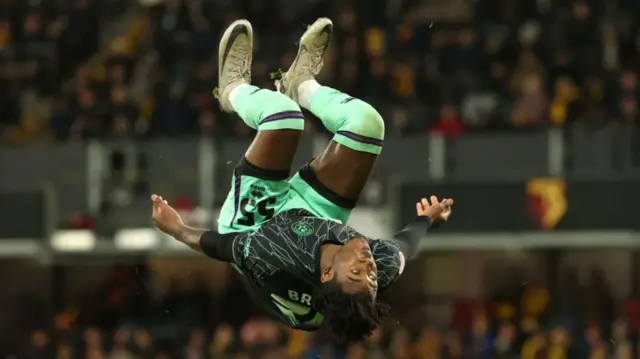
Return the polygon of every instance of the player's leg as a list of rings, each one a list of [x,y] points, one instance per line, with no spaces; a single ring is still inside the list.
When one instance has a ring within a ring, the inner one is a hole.
[[[220,42],[219,49],[219,65],[218,72],[219,80],[218,97],[222,110],[229,113],[236,112],[248,126],[259,132],[244,156],[254,166],[265,170],[276,171],[289,171],[304,125],[303,115],[298,105],[289,98],[277,92],[259,88],[250,84],[253,43],[253,30],[248,20],[237,20],[227,28]]]
[[[295,100],[300,106],[309,110],[322,121],[326,128],[333,132],[334,136],[330,144],[323,154],[314,160],[309,167],[302,169],[299,174],[317,193],[344,209],[353,208],[374,166],[377,155],[381,152],[385,129],[384,123],[378,112],[369,104],[332,88],[321,86],[315,79],[322,66],[322,58],[329,44],[333,26],[329,19],[319,19],[309,27],[301,39],[297,58],[289,69],[276,84],[279,90]],[[338,211],[338,217],[348,216],[348,211]]]
[[[223,112],[236,112],[247,125],[258,132],[241,162],[235,170],[231,190],[222,208],[217,229],[222,233],[237,231],[253,230],[269,219],[286,200],[289,192],[289,185],[287,181],[291,164],[304,126],[304,118],[299,106],[291,99],[280,93],[259,88],[250,84],[253,41],[253,29],[247,20],[238,20],[229,26],[223,35],[219,48],[219,87],[216,94]]]

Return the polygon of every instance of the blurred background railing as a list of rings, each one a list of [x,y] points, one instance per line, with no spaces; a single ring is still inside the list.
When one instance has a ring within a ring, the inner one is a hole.
[[[394,219],[386,221],[388,231],[399,227],[413,215],[411,203],[427,193],[438,193],[462,200],[456,215],[463,218],[447,227],[451,230],[513,232],[537,230],[541,224],[535,217],[535,196],[541,207],[565,202],[563,211],[553,228],[578,230],[595,229],[635,230],[638,226],[633,209],[640,192],[634,190],[640,182],[640,152],[633,150],[638,134],[633,127],[612,126],[595,129],[557,128],[523,134],[485,133],[464,135],[450,140],[438,134],[390,138],[361,201],[361,210],[391,211]],[[203,138],[141,140],[93,140],[87,143],[63,143],[46,146],[6,148],[0,153],[0,188],[3,192],[1,212],[9,224],[0,229],[0,238],[32,238],[52,235],[52,231],[77,227],[80,217],[93,222],[91,226],[101,235],[114,234],[118,229],[149,227],[148,193],[160,193],[188,209],[196,208],[212,217],[226,197],[233,168],[249,144],[250,140],[231,140],[219,141]],[[295,164],[299,167],[322,150],[329,139],[317,134],[302,141]],[[592,206],[595,195],[610,204],[608,211],[595,211]],[[493,210],[482,210],[489,205]]]

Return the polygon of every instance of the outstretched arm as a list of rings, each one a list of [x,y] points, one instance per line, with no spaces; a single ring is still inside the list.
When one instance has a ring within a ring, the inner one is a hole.
[[[175,239],[185,244],[194,250],[205,253],[204,247],[202,241],[203,235],[208,232],[207,230],[197,229],[189,227],[185,225],[178,233],[172,235]]]
[[[454,201],[450,199],[445,199],[439,202],[436,196],[431,196],[431,205],[426,198],[417,203],[417,217],[406,225],[407,226],[388,240],[371,240],[370,244],[377,267],[378,271],[378,279],[379,287],[381,292],[386,290],[397,280],[404,270],[405,264],[405,259],[411,259],[417,255],[419,251],[419,244],[429,229],[441,222],[447,220],[451,212],[451,207]]]
[[[176,210],[169,206],[166,200],[159,196],[154,194],[151,198],[153,203],[153,212],[152,216],[155,224],[159,229],[193,249],[203,253],[210,257],[227,262],[233,262],[233,246],[234,240],[237,234],[222,234],[209,230],[191,228],[185,224]]]
[[[410,259],[416,256],[419,251],[419,244],[427,232],[432,222],[428,217],[421,217],[417,217],[408,224],[400,231],[394,234],[391,240],[396,242],[400,250],[405,258]]]
[[[416,256],[419,251],[419,244],[429,229],[437,225],[443,221],[446,221],[451,213],[451,207],[454,203],[452,199],[444,199],[440,202],[436,196],[431,196],[431,204],[425,197],[416,204],[417,217],[409,223],[400,231],[395,234],[392,238],[398,245],[404,257],[410,259]]]

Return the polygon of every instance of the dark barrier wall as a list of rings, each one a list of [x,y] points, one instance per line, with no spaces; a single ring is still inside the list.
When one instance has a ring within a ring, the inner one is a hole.
[[[571,181],[539,179],[519,182],[481,183],[466,182],[407,184],[400,185],[400,201],[396,204],[399,226],[415,216],[415,201],[429,194],[435,194],[441,197],[450,197],[456,199],[455,214],[450,222],[440,230],[447,232],[487,232],[553,230],[626,229],[640,230],[638,207],[640,200],[640,181]],[[43,191],[28,191],[10,192],[0,192],[0,239],[33,238],[45,238],[47,233],[46,198]]]
[[[415,215],[415,201],[429,194],[436,194],[442,197],[451,197],[456,200],[455,215],[441,231],[460,232],[487,232],[543,230],[640,229],[640,220],[638,220],[638,205],[640,201],[640,181],[567,181],[551,179],[541,179],[528,181],[504,183],[454,183],[408,184],[402,185],[400,191],[401,205],[399,209],[399,222],[404,223]]]
[[[454,221],[447,230],[468,231],[499,231],[534,230],[540,227],[561,229],[618,228],[635,228],[634,204],[638,203],[640,178],[640,133],[630,127],[606,126],[598,129],[572,128],[563,130],[553,129],[528,133],[492,133],[470,134],[449,140],[423,134],[407,137],[388,136],[367,189],[361,197],[359,205],[398,205],[399,221],[413,214],[413,201],[431,193],[452,196],[458,200]],[[2,212],[0,237],[15,237],[17,233],[42,233],[42,210],[36,206],[38,194],[31,199],[21,199],[24,194],[15,189],[39,189],[49,186],[55,198],[53,223],[64,225],[78,214],[91,214],[97,219],[96,227],[109,233],[119,228],[149,226],[148,194],[156,192],[170,199],[185,198],[208,209],[213,209],[220,205],[228,193],[235,164],[249,145],[249,140],[224,140],[219,142],[195,139],[163,139],[139,142],[125,141],[104,141],[85,143],[67,143],[50,146],[0,148],[0,191],[17,195],[0,200]],[[321,137],[306,137],[301,141],[292,169],[296,169],[325,148]],[[559,175],[587,182],[570,182],[565,186],[546,183],[530,184],[527,179]],[[126,203],[108,204],[122,188],[131,189]],[[400,206],[392,194],[397,193],[397,183],[421,183],[403,186]]]
[[[32,191],[4,192],[0,191],[0,240],[25,238],[30,239],[35,239],[46,238],[47,234],[46,207],[46,201],[43,191]]]

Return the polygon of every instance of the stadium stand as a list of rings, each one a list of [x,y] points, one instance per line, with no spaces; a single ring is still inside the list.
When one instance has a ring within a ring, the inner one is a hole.
[[[640,160],[635,128],[640,124],[638,74],[640,70],[640,4],[631,0],[295,0],[143,0],[2,0],[0,6],[0,158],[19,156],[26,170],[47,172],[58,187],[61,209],[54,227],[92,230],[107,237],[124,228],[148,222],[146,196],[150,188],[170,191],[179,208],[189,212],[199,205],[194,181],[198,158],[180,156],[190,150],[194,138],[206,138],[230,153],[240,152],[253,134],[238,118],[221,113],[210,92],[216,84],[216,48],[221,29],[240,16],[252,21],[257,34],[253,82],[271,88],[270,72],[287,67],[296,52],[294,44],[306,25],[319,16],[333,17],[337,32],[321,80],[377,106],[387,123],[388,137],[408,150],[423,144],[418,136],[436,135],[451,146],[442,168],[458,180],[508,168],[497,176],[547,172],[547,130],[560,130],[571,174],[592,175],[638,167]],[[637,251],[598,253],[559,267],[557,251],[546,250],[532,254],[539,265],[526,272],[511,252],[483,258],[475,276],[450,282],[422,273],[397,285],[408,288],[394,299],[400,312],[365,342],[343,348],[334,346],[323,333],[294,332],[266,319],[252,305],[237,277],[214,262],[146,257],[138,252],[116,258],[71,255],[49,266],[3,254],[0,305],[0,356],[32,359],[155,358],[278,359],[283,358],[406,359],[528,359],[637,358],[640,311]],[[91,162],[89,155],[75,156],[79,147],[96,140],[102,143],[135,143],[142,154],[132,164],[148,181],[128,178],[128,151],[115,145],[108,159],[110,171],[97,209],[92,207],[85,186],[74,181],[74,166]],[[472,246],[445,259],[430,254],[419,260],[421,264],[453,262],[462,268],[475,259]],[[50,167],[31,168],[30,149],[61,147]],[[224,195],[232,158],[224,156],[214,199],[219,202]],[[612,199],[633,209],[633,184]],[[422,175],[417,169],[405,168],[392,157],[380,157],[385,167]],[[162,143],[154,140],[170,138],[178,150],[158,156]],[[24,167],[0,167],[0,185],[13,172],[26,173]],[[310,122],[308,139],[324,132],[319,123]],[[525,159],[505,156],[505,147],[529,154]],[[495,225],[501,230],[521,230],[522,222]],[[380,203],[383,195],[371,190],[364,202]],[[591,224],[607,216],[598,212],[579,223]],[[615,216],[608,223],[636,222],[633,218]],[[429,295],[419,293],[424,283],[433,283]],[[490,144],[498,138],[505,145],[492,152]],[[170,172],[161,166],[167,162],[180,164]],[[587,207],[596,204],[589,186]],[[12,210],[0,203],[3,219]],[[534,212],[545,206],[536,202],[529,209]],[[464,230],[483,230],[471,222]],[[495,261],[515,265],[493,268]],[[624,137],[630,147],[617,148]],[[458,140],[477,133],[463,145]],[[313,152],[305,147],[305,159]]]

